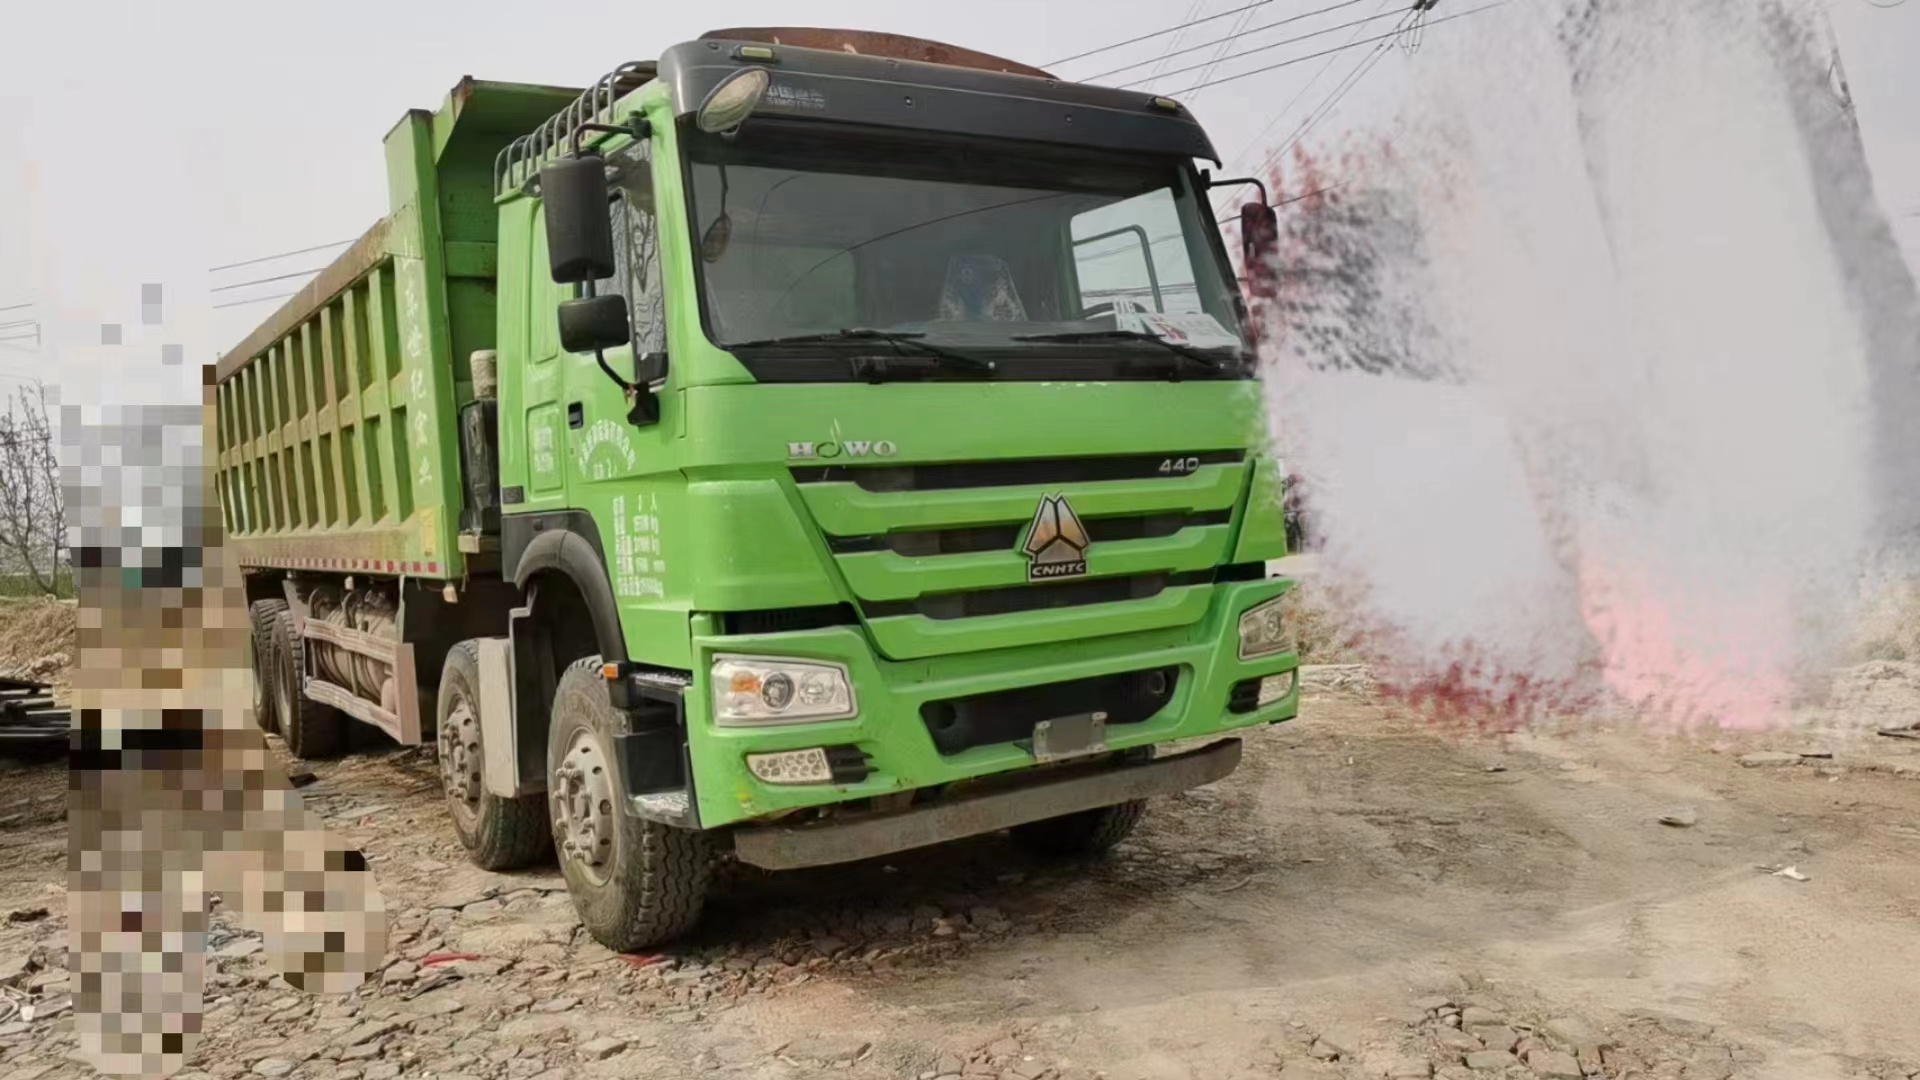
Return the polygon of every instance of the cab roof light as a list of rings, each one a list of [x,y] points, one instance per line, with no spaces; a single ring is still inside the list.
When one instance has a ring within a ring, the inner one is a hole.
[[[1149,106],[1163,111],[1176,112],[1180,111],[1181,106],[1177,101],[1171,98],[1160,96],[1156,96],[1149,99]]]
[[[766,46],[756,45],[739,45],[733,52],[734,59],[764,62],[777,62],[777,55],[774,49]]]

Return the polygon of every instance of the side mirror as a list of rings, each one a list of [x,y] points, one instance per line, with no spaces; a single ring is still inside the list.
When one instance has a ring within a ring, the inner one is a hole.
[[[545,206],[546,228],[552,277],[556,283],[574,284],[610,278],[616,271],[609,192],[603,159],[595,155],[561,158],[544,166],[539,173],[540,189]]]
[[[1271,294],[1277,269],[1278,227],[1276,211],[1264,203],[1246,203],[1240,209],[1240,229],[1242,248],[1242,263],[1253,293],[1263,297]]]
[[[563,349],[570,353],[587,353],[630,345],[632,330],[626,298],[615,292],[601,295],[564,301],[558,307],[560,342]]]

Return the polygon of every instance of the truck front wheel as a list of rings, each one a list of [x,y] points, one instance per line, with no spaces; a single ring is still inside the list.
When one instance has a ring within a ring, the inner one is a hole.
[[[523,868],[541,859],[549,850],[544,798],[539,793],[517,798],[500,796],[486,790],[484,782],[485,754],[479,708],[479,652],[473,641],[461,641],[449,650],[440,679],[436,708],[439,766],[456,834],[474,862],[482,868],[496,871]]]
[[[598,656],[572,664],[559,681],[552,709],[548,755],[549,802],[555,847],[576,909],[589,933],[605,947],[626,953],[657,944],[689,931],[700,917],[714,862],[713,845],[705,834],[638,818],[627,811],[614,767],[613,710]]]
[[[1134,800],[1112,806],[1070,814],[1017,826],[1010,831],[1017,844],[1039,854],[1053,856],[1093,855],[1106,853],[1131,834],[1146,810],[1145,800]]]

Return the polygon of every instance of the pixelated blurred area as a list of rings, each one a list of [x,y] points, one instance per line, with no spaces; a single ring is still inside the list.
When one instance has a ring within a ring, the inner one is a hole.
[[[211,911],[226,908],[262,939],[261,952],[288,987],[328,993],[351,991],[385,952],[384,908],[364,857],[330,837],[301,803],[252,719],[246,619],[237,570],[226,562],[200,454],[203,410],[160,407],[92,415],[69,409],[61,425],[71,544],[80,596],[69,795],[69,907],[74,1024],[80,1057],[105,1073],[151,1076],[174,1072],[192,1055],[200,1028]]]

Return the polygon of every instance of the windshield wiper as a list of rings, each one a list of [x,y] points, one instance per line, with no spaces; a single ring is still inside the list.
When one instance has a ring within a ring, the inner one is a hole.
[[[892,331],[873,328],[853,327],[829,332],[783,336],[728,345],[729,349],[802,344],[828,344],[842,342],[875,341],[886,343],[898,350],[903,346],[914,348],[936,361],[936,367],[958,366],[973,370],[991,372],[997,369],[993,361],[923,341],[927,334],[917,331]],[[858,373],[867,376],[884,378],[887,373],[884,360],[879,360],[877,366]]]
[[[1158,345],[1183,358],[1195,361],[1214,371],[1226,371],[1226,364],[1223,359],[1199,348],[1173,342],[1154,334],[1143,331],[1115,329],[1111,330],[1075,331],[1017,336],[1013,340],[1027,342],[1094,343],[1105,341],[1137,341]]]

